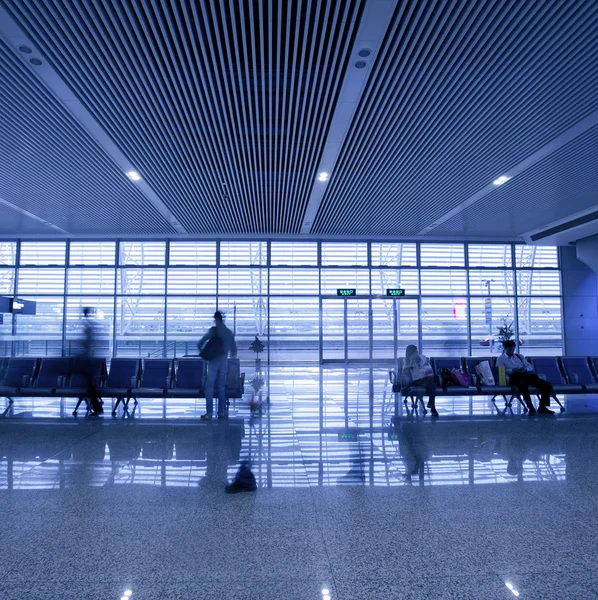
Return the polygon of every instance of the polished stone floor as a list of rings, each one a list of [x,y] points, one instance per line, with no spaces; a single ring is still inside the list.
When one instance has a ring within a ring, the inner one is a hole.
[[[72,418],[70,400],[20,399],[0,422],[0,596],[2,600],[84,598],[88,600],[118,600],[129,590],[133,600],[178,599],[350,600],[399,598],[528,599],[598,598],[598,576],[593,569],[598,549],[598,402],[592,397],[565,398],[566,412],[543,418],[500,412],[486,399],[440,399],[438,421],[403,410],[394,418],[394,398],[359,392],[363,381],[325,373],[318,384],[291,372],[270,387],[270,410],[250,415],[246,399],[235,402],[229,420],[200,424],[201,401],[143,401],[129,418]],[[260,489],[254,494],[225,495],[223,489],[243,459],[250,459]],[[317,385],[329,380],[321,412]]]

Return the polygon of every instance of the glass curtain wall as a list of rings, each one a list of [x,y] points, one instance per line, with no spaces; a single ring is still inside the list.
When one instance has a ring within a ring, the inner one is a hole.
[[[270,364],[315,364],[323,362],[365,362],[377,366],[394,362],[411,342],[419,345],[428,356],[482,356],[499,352],[498,329],[505,325],[521,343],[521,351],[529,355],[556,355],[562,352],[562,318],[561,279],[556,248],[506,244],[294,241],[58,241],[0,241],[0,294],[38,302],[36,316],[3,314],[0,326],[0,350],[4,356],[57,356],[78,354],[83,327],[82,308],[94,307],[98,337],[96,353],[103,356],[179,357],[197,353],[197,342],[211,324],[215,307],[226,312],[227,323],[236,333],[242,361],[256,358],[248,348],[256,335],[265,342]],[[397,299],[386,295],[389,288],[403,288],[406,295]],[[339,288],[356,289],[356,297],[336,297]]]

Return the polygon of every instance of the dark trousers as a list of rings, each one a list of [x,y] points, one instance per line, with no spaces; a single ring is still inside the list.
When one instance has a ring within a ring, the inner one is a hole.
[[[529,391],[529,386],[532,385],[539,389],[541,394],[540,402],[540,406],[549,406],[552,389],[552,385],[548,382],[540,377],[535,373],[513,373],[510,378],[510,383],[518,388],[526,403],[529,408],[533,407]]]
[[[71,369],[70,376],[79,375],[85,382],[85,387],[87,388],[87,392],[86,396],[89,400],[92,411],[96,412],[101,410],[103,407],[98,395],[98,392],[94,380],[94,374],[91,365],[86,362],[84,357],[77,359]]]
[[[421,387],[425,389],[425,394],[429,396],[429,403],[430,407],[435,407],[435,400],[436,384],[434,376],[430,376],[421,379],[415,380],[410,384],[414,387]]]

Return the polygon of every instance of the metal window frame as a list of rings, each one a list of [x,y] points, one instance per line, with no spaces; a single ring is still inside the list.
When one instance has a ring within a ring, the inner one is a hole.
[[[24,237],[16,239],[12,237],[0,241],[15,242],[15,265],[6,265],[14,271],[14,295],[19,296],[19,276],[22,269],[64,269],[64,287],[62,295],[42,292],[34,295],[41,297],[62,297],[63,304],[62,325],[62,353],[67,352],[67,302],[72,297],[79,297],[86,294],[68,292],[68,277],[71,269],[115,269],[115,283],[114,294],[106,293],[89,294],[95,297],[113,297],[112,332],[112,356],[117,356],[117,304],[120,297],[131,295],[118,293],[116,285],[118,270],[127,267],[139,269],[165,269],[165,284],[163,293],[140,295],[164,299],[164,309],[163,356],[168,355],[168,300],[181,294],[168,294],[168,277],[171,270],[190,268],[208,268],[216,270],[216,293],[205,296],[215,299],[217,308],[223,298],[229,298],[235,295],[220,293],[220,269],[266,269],[266,291],[262,294],[242,294],[247,296],[264,298],[267,310],[265,339],[268,349],[267,357],[270,361],[270,341],[276,337],[271,331],[270,312],[270,297],[284,298],[298,296],[294,294],[270,294],[270,277],[272,269],[318,270],[318,292],[304,297],[318,297],[319,365],[323,360],[323,300],[332,295],[322,292],[322,271],[347,270],[357,271],[368,270],[369,292],[372,292],[372,270],[416,270],[419,294],[404,297],[417,299],[417,318],[418,342],[421,349],[423,341],[422,296],[421,283],[423,271],[430,272],[437,270],[464,270],[466,278],[467,323],[468,355],[473,352],[472,331],[471,298],[483,297],[478,294],[471,294],[470,271],[512,271],[515,277],[513,295],[499,295],[513,300],[515,337],[519,340],[519,302],[524,297],[518,292],[517,279],[519,272],[532,270],[558,272],[560,284],[560,293],[548,296],[543,295],[533,296],[534,299],[560,299],[561,322],[560,331],[561,347],[564,351],[562,269],[561,256],[557,249],[557,267],[531,266],[517,266],[516,256],[517,247],[525,244],[500,242],[460,241],[449,242],[464,246],[464,266],[422,266],[422,247],[430,244],[437,245],[440,241],[391,240],[385,239],[357,240],[325,239],[311,240],[303,242],[291,239],[290,243],[316,243],[316,263],[307,265],[272,265],[272,243],[280,244],[286,242],[276,239],[237,238],[233,240],[220,238],[182,239],[175,237],[149,238],[114,238],[106,237],[90,240],[90,243],[110,242],[115,244],[114,264],[71,264],[71,243],[82,243],[79,237],[61,239]],[[214,242],[216,251],[215,264],[170,265],[170,243],[178,241]],[[265,264],[221,265],[221,244],[231,241],[253,243],[260,242],[264,244]],[[65,256],[64,265],[21,265],[22,247],[23,242],[39,244],[65,242]],[[367,264],[357,265],[340,264],[336,265],[322,265],[322,247],[323,243],[352,244],[366,244]],[[372,258],[372,246],[381,243],[415,244],[416,256],[416,265],[387,266],[375,264]],[[126,243],[164,243],[164,264],[130,265],[121,261],[121,244]],[[470,266],[469,244],[488,246],[510,246],[511,266]],[[358,295],[363,299],[367,299],[369,348],[367,359],[359,360],[361,364],[369,363],[370,368],[374,368],[375,359],[373,354],[374,330],[372,300],[382,296],[370,293]],[[11,330],[10,356],[15,356],[17,351],[15,338],[18,334],[18,316],[13,316]],[[454,294],[424,294],[427,298],[453,298]],[[398,359],[397,341],[395,339],[392,363]],[[392,334],[396,339],[396,322]],[[393,306],[396,321],[396,301]],[[198,297],[204,294],[191,294]]]

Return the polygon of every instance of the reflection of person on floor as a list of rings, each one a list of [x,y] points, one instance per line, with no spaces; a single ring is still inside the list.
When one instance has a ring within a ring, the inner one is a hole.
[[[431,409],[431,415],[438,418],[438,413],[435,406],[435,400],[436,384],[432,367],[429,360],[426,356],[419,353],[416,345],[409,345],[406,349],[406,354],[403,369],[403,374],[411,376],[412,380],[411,386],[424,388],[426,394],[429,398],[427,407]]]
[[[552,391],[552,387],[550,383],[539,377],[535,372],[531,364],[526,360],[524,356],[515,353],[515,349],[516,345],[514,340],[508,340],[503,343],[504,350],[502,355],[498,358],[496,363],[497,367],[504,367],[507,373],[510,377],[510,384],[517,387],[521,393],[528,408],[530,417],[536,413],[529,391],[530,384],[540,390],[541,396],[538,409],[538,413],[545,414],[554,414],[554,412],[548,408]]]
[[[412,480],[412,476],[418,476],[423,483],[425,463],[429,458],[428,444],[421,422],[415,421],[411,423],[404,423],[399,427],[398,434],[399,444],[401,456],[405,465],[405,473],[403,477],[409,482]]]

